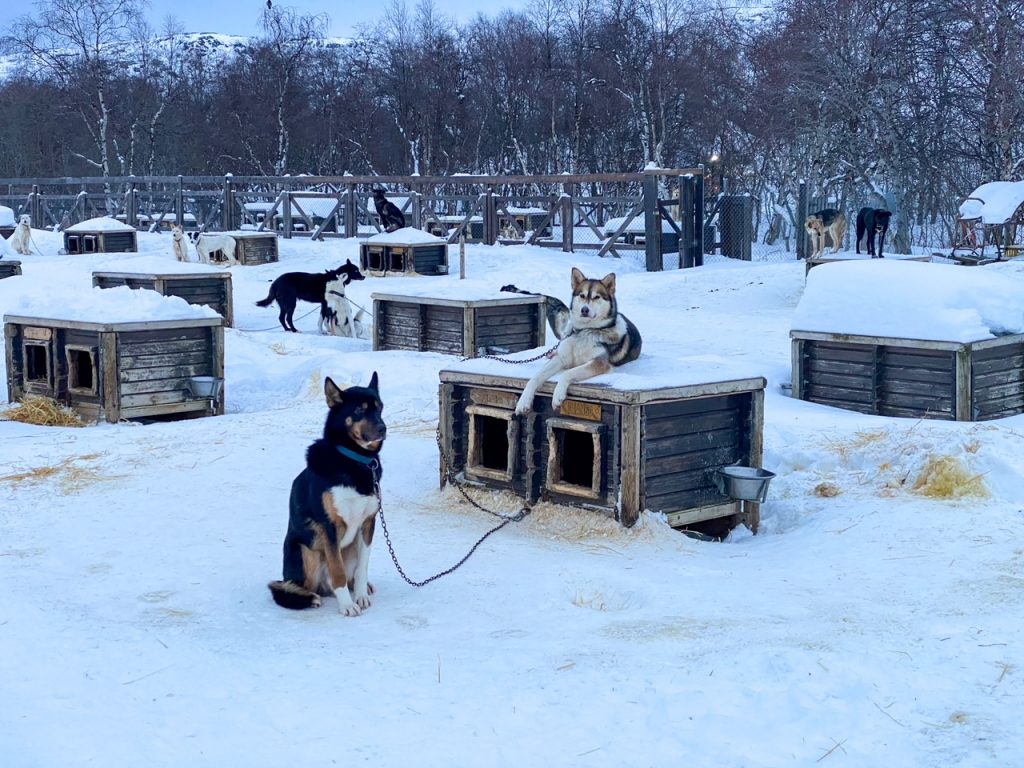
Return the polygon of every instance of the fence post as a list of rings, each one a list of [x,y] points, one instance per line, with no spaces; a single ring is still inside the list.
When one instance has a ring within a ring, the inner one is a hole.
[[[693,248],[695,234],[694,197],[694,178],[691,174],[679,178],[679,219],[678,223],[680,228],[679,241],[679,268],[689,268],[695,266]]]
[[[694,232],[692,246],[693,253],[691,261],[693,266],[703,266],[705,249],[704,240],[705,209],[704,204],[704,180],[703,165],[700,165],[701,173],[694,178],[693,194],[694,198],[693,207],[693,222]]]
[[[493,245],[497,242],[498,236],[498,227],[495,194],[494,196],[493,185],[488,185],[484,194],[483,209],[483,243],[489,245]]]
[[[292,239],[292,190],[285,190],[282,194],[283,198],[282,211],[282,217],[284,232],[284,239]]]
[[[234,196],[231,179],[230,175],[226,175],[223,184],[222,225],[223,231],[230,231],[234,229]]]
[[[422,205],[421,194],[417,188],[413,188],[410,192],[411,200],[411,211],[412,227],[418,229],[422,229]]]
[[[357,233],[357,198],[355,185],[351,183],[347,185],[344,221],[344,237],[349,238],[356,237]]]
[[[177,189],[175,195],[175,214],[176,224],[184,230],[184,183],[183,176],[179,174]],[[197,220],[197,227],[199,223]]]
[[[137,193],[136,184],[133,176],[131,181],[129,181],[126,199],[126,224],[133,227],[137,227]]]
[[[563,252],[574,252],[574,228],[573,189],[571,183],[564,183],[560,203],[560,213],[562,233],[562,248]]]
[[[33,184],[29,202],[30,215],[32,220],[32,227],[44,227],[46,223],[41,220],[41,197],[38,184]]]
[[[804,227],[804,223],[808,214],[808,191],[806,181],[801,180],[799,183],[796,216],[796,256],[798,260],[803,260],[807,258],[807,236]]]
[[[658,176],[653,172],[645,170],[643,181],[643,194],[645,229],[645,240],[646,270],[650,272],[659,271],[663,269],[661,246],[661,222],[658,210]]]

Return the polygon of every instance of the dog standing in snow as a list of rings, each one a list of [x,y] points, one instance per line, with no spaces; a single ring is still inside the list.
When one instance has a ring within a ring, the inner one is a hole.
[[[236,240],[229,235],[221,233],[202,233],[196,239],[195,246],[201,262],[205,264],[213,264],[212,254],[220,250],[224,257],[224,266],[233,266],[239,264],[235,258]]]
[[[29,255],[31,252],[30,248],[31,236],[31,217],[27,214],[22,214],[16,227],[8,242],[9,242],[17,253],[21,255]]]
[[[345,294],[345,286],[350,280],[349,275],[343,274],[328,282],[325,287],[325,299],[327,308],[322,314],[322,321],[326,326],[327,333],[336,336],[365,339],[370,338],[370,325],[366,319],[366,314],[362,308],[354,313],[352,304]],[[363,279],[363,275],[359,275],[350,279]]]
[[[177,261],[182,262],[190,262],[187,244],[188,240],[181,226],[175,224],[171,230],[173,250]]]

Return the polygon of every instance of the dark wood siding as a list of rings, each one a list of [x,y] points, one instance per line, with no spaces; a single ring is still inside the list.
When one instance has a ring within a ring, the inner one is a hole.
[[[876,360],[876,349],[871,346],[833,342],[806,341],[803,346],[803,358],[801,368],[803,376],[803,399],[818,403],[866,413],[876,413],[875,392]]]
[[[189,398],[187,391],[189,377],[197,375],[215,375],[212,328],[207,327],[147,331],[119,332],[119,376],[122,408],[183,402]]]
[[[100,239],[100,250],[103,252],[133,252],[137,251],[137,236],[135,231],[126,231],[122,232],[107,232],[103,233]]]
[[[181,297],[191,304],[209,306],[225,318],[230,318],[231,284],[229,274],[207,278],[197,278],[181,279],[167,278],[164,282],[164,295]]]
[[[878,360],[877,391],[877,413],[884,416],[922,417],[949,420],[955,419],[956,411],[955,355],[953,351],[918,349],[911,347],[881,346],[876,348]]]
[[[421,324],[421,350],[450,354],[462,354],[463,348],[464,328],[464,308],[458,307],[424,304],[420,306]]]
[[[477,307],[475,319],[476,336],[474,348],[491,348],[495,351],[515,352],[540,346],[542,342],[537,331],[540,327],[539,316],[542,305],[534,304],[514,304],[509,306]]]
[[[729,464],[745,461],[750,452],[752,421],[751,417],[752,395],[744,393],[734,395],[689,399],[645,406],[643,410],[644,507],[656,511],[674,511],[730,502],[714,485],[714,470]]]
[[[434,275],[447,272],[438,268],[447,265],[446,251],[447,247],[444,243],[437,244],[415,245],[411,247],[413,262],[413,269],[416,273],[424,275]]]
[[[381,340],[381,349],[408,350],[421,351],[421,328],[420,305],[411,303],[391,301],[381,301],[376,303],[375,322],[379,324],[377,331]]]
[[[22,274],[21,263],[20,261],[7,259],[0,259],[0,279],[2,279]]]
[[[278,262],[278,245],[276,233],[263,233],[243,234],[231,233],[236,241],[236,250],[235,257],[242,265],[251,265]]]
[[[972,356],[971,377],[973,398],[972,407],[972,418],[979,420],[999,418],[1024,412],[1024,343],[1012,343],[974,351]]]

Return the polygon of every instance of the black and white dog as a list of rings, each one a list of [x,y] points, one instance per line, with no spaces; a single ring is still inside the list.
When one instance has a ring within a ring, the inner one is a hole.
[[[392,232],[405,227],[405,219],[404,215],[398,207],[386,198],[384,189],[380,188],[374,188],[373,191],[374,204],[382,226],[386,232]]]
[[[265,307],[276,301],[279,307],[279,322],[286,331],[299,332],[294,325],[293,316],[298,300],[319,304],[321,309],[320,314],[321,332],[324,317],[327,315],[326,286],[329,282],[347,274],[350,279],[363,279],[358,267],[347,260],[345,265],[320,273],[291,272],[282,274],[272,282],[267,297],[256,302],[256,306]]]
[[[890,224],[891,212],[885,209],[880,209],[864,207],[858,211],[856,222],[856,253],[860,254],[860,244],[866,234],[867,239],[866,250],[871,257],[876,257],[875,246],[875,237],[878,236],[877,257],[882,259],[884,241]]]
[[[328,282],[325,287],[325,296],[326,308],[322,311],[319,327],[321,332],[330,335],[365,339],[370,338],[370,324],[363,309],[354,312],[352,303],[346,295],[346,286],[353,281],[365,279],[364,275],[353,265],[352,269],[344,273],[337,278]]]

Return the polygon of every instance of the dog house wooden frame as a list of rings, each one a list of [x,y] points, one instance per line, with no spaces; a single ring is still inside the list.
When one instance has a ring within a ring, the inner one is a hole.
[[[440,480],[443,488],[449,471],[464,476],[466,484],[511,491],[532,501],[543,499],[566,505],[600,511],[631,527],[644,509],[664,513],[672,527],[682,528],[714,520],[729,529],[742,522],[757,532],[760,505],[748,502],[742,509],[739,502],[725,496],[715,483],[716,470],[730,464],[759,467],[763,451],[763,406],[765,379],[760,377],[645,390],[623,390],[584,382],[569,386],[569,397],[557,412],[551,408],[552,382],[541,385],[531,413],[518,417],[513,409],[528,379],[512,376],[448,369],[440,371]]]
[[[236,248],[235,257],[241,265],[247,266],[278,262],[279,258],[278,236],[273,231],[234,231],[223,233],[234,238],[236,242]]]
[[[370,275],[384,275],[390,273],[426,275],[431,276],[448,274],[447,241],[417,230],[412,230],[419,234],[415,237],[410,236],[408,229],[391,233],[382,233],[368,238],[360,244],[360,269]]]
[[[176,296],[182,298],[191,304],[209,306],[224,317],[226,326],[233,327],[233,309],[231,273],[227,271],[208,271],[192,273],[143,273],[98,271],[92,273],[93,287],[108,288],[127,286],[134,289],[149,289],[165,296]]]
[[[0,259],[0,279],[16,276],[22,274],[21,261],[19,260],[5,259]]]
[[[801,331],[791,331],[792,348],[793,398],[875,415],[970,421],[990,420],[1024,412],[1024,334],[1015,334],[971,342],[928,341],[912,339]]]
[[[483,354],[505,354],[543,346],[545,342],[545,297],[507,293],[508,298],[454,299],[373,293],[373,349],[426,351],[474,357]]]
[[[110,217],[100,217],[78,223],[64,230],[64,251],[68,254],[114,253],[121,252],[137,252],[137,230],[133,227]]]
[[[50,397],[69,406],[86,420],[114,422],[139,418],[205,416],[224,414],[224,394],[215,400],[193,396],[188,381],[195,376],[224,377],[224,338],[222,318],[211,318],[109,323],[64,320],[19,316],[4,316],[8,398],[12,403],[29,394]]]

